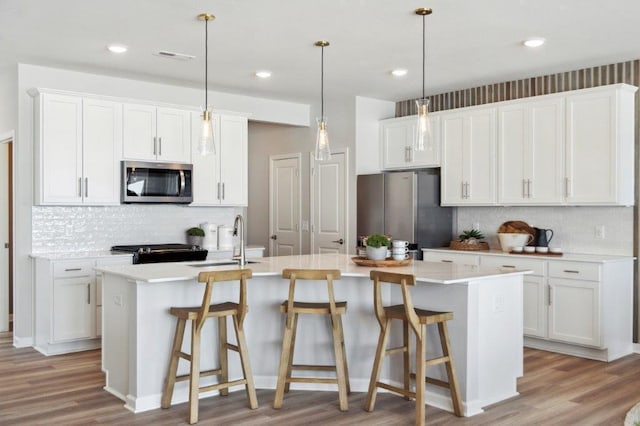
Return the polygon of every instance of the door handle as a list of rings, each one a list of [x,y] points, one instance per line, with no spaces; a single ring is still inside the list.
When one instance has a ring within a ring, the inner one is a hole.
[[[344,244],[344,240],[341,238],[338,240],[331,241],[334,243],[337,243],[341,245]]]
[[[275,240],[277,240],[277,235],[275,234],[273,235],[272,236],[271,234],[270,239]]]

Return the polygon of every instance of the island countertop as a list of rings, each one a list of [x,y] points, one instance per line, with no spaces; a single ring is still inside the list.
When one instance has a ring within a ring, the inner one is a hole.
[[[487,279],[499,276],[527,274],[532,272],[527,270],[503,271],[497,268],[479,267],[446,263],[415,261],[406,266],[373,268],[356,265],[352,260],[353,255],[339,254],[313,254],[305,255],[281,256],[252,259],[244,267],[252,269],[254,276],[279,276],[284,268],[312,269],[339,269],[344,277],[351,277],[368,278],[371,270],[382,270],[415,275],[417,281],[426,283],[441,284],[450,284],[466,282],[473,280]],[[106,266],[94,268],[98,271],[112,274],[140,282],[157,283],[175,281],[192,280],[197,278],[199,272],[205,271],[238,268],[239,266],[228,261],[202,261],[200,262],[189,262],[123,265]]]

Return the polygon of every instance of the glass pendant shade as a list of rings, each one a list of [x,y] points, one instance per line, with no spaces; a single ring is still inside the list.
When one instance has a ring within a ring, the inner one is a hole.
[[[433,143],[431,125],[428,115],[428,111],[429,99],[417,99],[416,104],[418,110],[416,132],[415,130],[414,150],[416,151],[433,150]]]
[[[214,131],[213,130],[213,120],[210,111],[206,110],[202,114],[201,130],[200,134],[199,143],[199,153],[202,155],[215,155]]]
[[[315,148],[315,159],[318,161],[330,160],[331,156],[328,134],[326,124],[326,117],[323,116],[316,119],[318,124],[317,133],[316,143]]]

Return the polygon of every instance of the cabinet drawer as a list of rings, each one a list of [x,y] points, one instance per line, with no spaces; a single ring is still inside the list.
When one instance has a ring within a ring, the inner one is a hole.
[[[53,263],[53,274],[55,278],[61,278],[92,276],[94,272],[93,270],[94,262],[92,261],[67,261],[57,262],[57,261]]]
[[[525,258],[521,257],[517,259],[515,254],[514,256],[483,256],[481,259],[481,267],[495,267],[505,271],[514,270],[525,270],[529,269],[532,270],[534,275],[544,276],[545,268],[545,261],[541,260]]]
[[[423,260],[426,261],[433,262],[454,263],[460,265],[479,266],[480,262],[480,257],[474,254],[437,252],[423,251]]]
[[[549,277],[557,278],[576,279],[595,281],[600,281],[601,279],[600,273],[601,269],[600,264],[592,263],[571,262],[555,261],[549,261]]]

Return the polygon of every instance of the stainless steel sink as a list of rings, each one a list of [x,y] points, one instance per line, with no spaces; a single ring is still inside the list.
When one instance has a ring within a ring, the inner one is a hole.
[[[197,267],[205,267],[218,266],[239,265],[239,261],[233,261],[229,260],[231,261],[210,262],[197,264],[192,264],[188,266]],[[246,264],[250,264],[261,263],[257,261],[248,260],[247,259]]]

